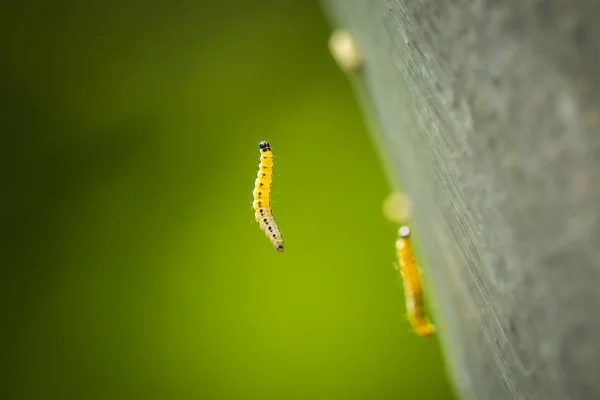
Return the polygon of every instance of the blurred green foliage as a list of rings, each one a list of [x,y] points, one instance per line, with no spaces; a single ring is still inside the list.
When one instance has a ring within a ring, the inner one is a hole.
[[[4,372],[1,399],[246,399],[381,399],[452,398],[436,339],[424,340],[413,334],[404,317],[402,290],[393,267],[396,226],[384,220],[380,206],[389,189],[347,80],[326,51],[329,28],[316,2],[288,1],[166,2],[155,1],[25,2],[2,6],[0,21],[2,112],[2,283]],[[270,140],[275,154],[274,211],[286,243],[286,252],[278,255],[253,221],[252,194],[260,140]]]

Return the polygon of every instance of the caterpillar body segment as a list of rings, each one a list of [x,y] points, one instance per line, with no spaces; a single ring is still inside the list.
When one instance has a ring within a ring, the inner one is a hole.
[[[255,214],[255,219],[258,223],[264,217],[273,217],[272,212],[273,211],[269,208],[263,208],[265,207],[256,209]]]
[[[284,251],[284,244],[280,229],[274,219],[271,207],[271,188],[273,172],[273,157],[270,144],[265,141],[259,143],[260,153],[260,161],[254,188],[253,193],[253,207],[255,211],[255,218],[261,229],[269,239],[278,252]]]
[[[284,249],[284,245],[281,233],[277,224],[272,216],[264,216],[259,222],[261,229],[270,240],[273,245],[278,252],[282,252]]]
[[[407,226],[402,226],[398,232],[398,238],[396,242],[396,247],[400,270],[403,282],[407,314],[408,319],[416,333],[424,337],[430,337],[435,331],[435,326],[428,320],[425,310],[425,305],[423,287],[421,272],[416,262],[412,245],[410,234],[410,228]]]

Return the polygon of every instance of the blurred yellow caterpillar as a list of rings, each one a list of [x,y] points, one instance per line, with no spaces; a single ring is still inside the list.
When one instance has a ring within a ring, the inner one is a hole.
[[[397,257],[399,261],[399,265],[403,281],[408,319],[417,334],[424,337],[429,337],[435,332],[435,328],[428,319],[425,313],[425,307],[423,287],[420,270],[415,260],[410,234],[410,228],[407,226],[401,226],[398,232],[398,238],[396,242]]]
[[[270,197],[273,168],[273,156],[270,144],[265,141],[261,141],[259,145],[260,151],[260,162],[254,189],[253,194],[254,199],[253,203],[253,207],[255,211],[255,220],[260,223],[260,228],[269,239],[278,252],[284,251],[284,245],[282,236],[278,226],[275,221],[272,213]]]

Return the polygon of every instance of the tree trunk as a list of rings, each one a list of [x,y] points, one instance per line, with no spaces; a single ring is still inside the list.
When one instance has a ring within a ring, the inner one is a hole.
[[[506,399],[600,399],[600,22],[600,1],[537,0],[473,1],[393,0],[323,0],[334,26],[353,32],[366,62],[360,76],[382,135],[377,140],[383,157],[389,160],[390,176],[396,176],[415,203],[414,227],[426,258],[430,297],[451,375],[464,398],[483,400]]]

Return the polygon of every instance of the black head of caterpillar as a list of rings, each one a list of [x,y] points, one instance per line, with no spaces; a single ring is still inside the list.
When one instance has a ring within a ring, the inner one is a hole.
[[[260,150],[264,152],[269,151],[271,151],[271,147],[269,143],[270,142],[265,141],[261,141],[259,144],[259,146]]]

